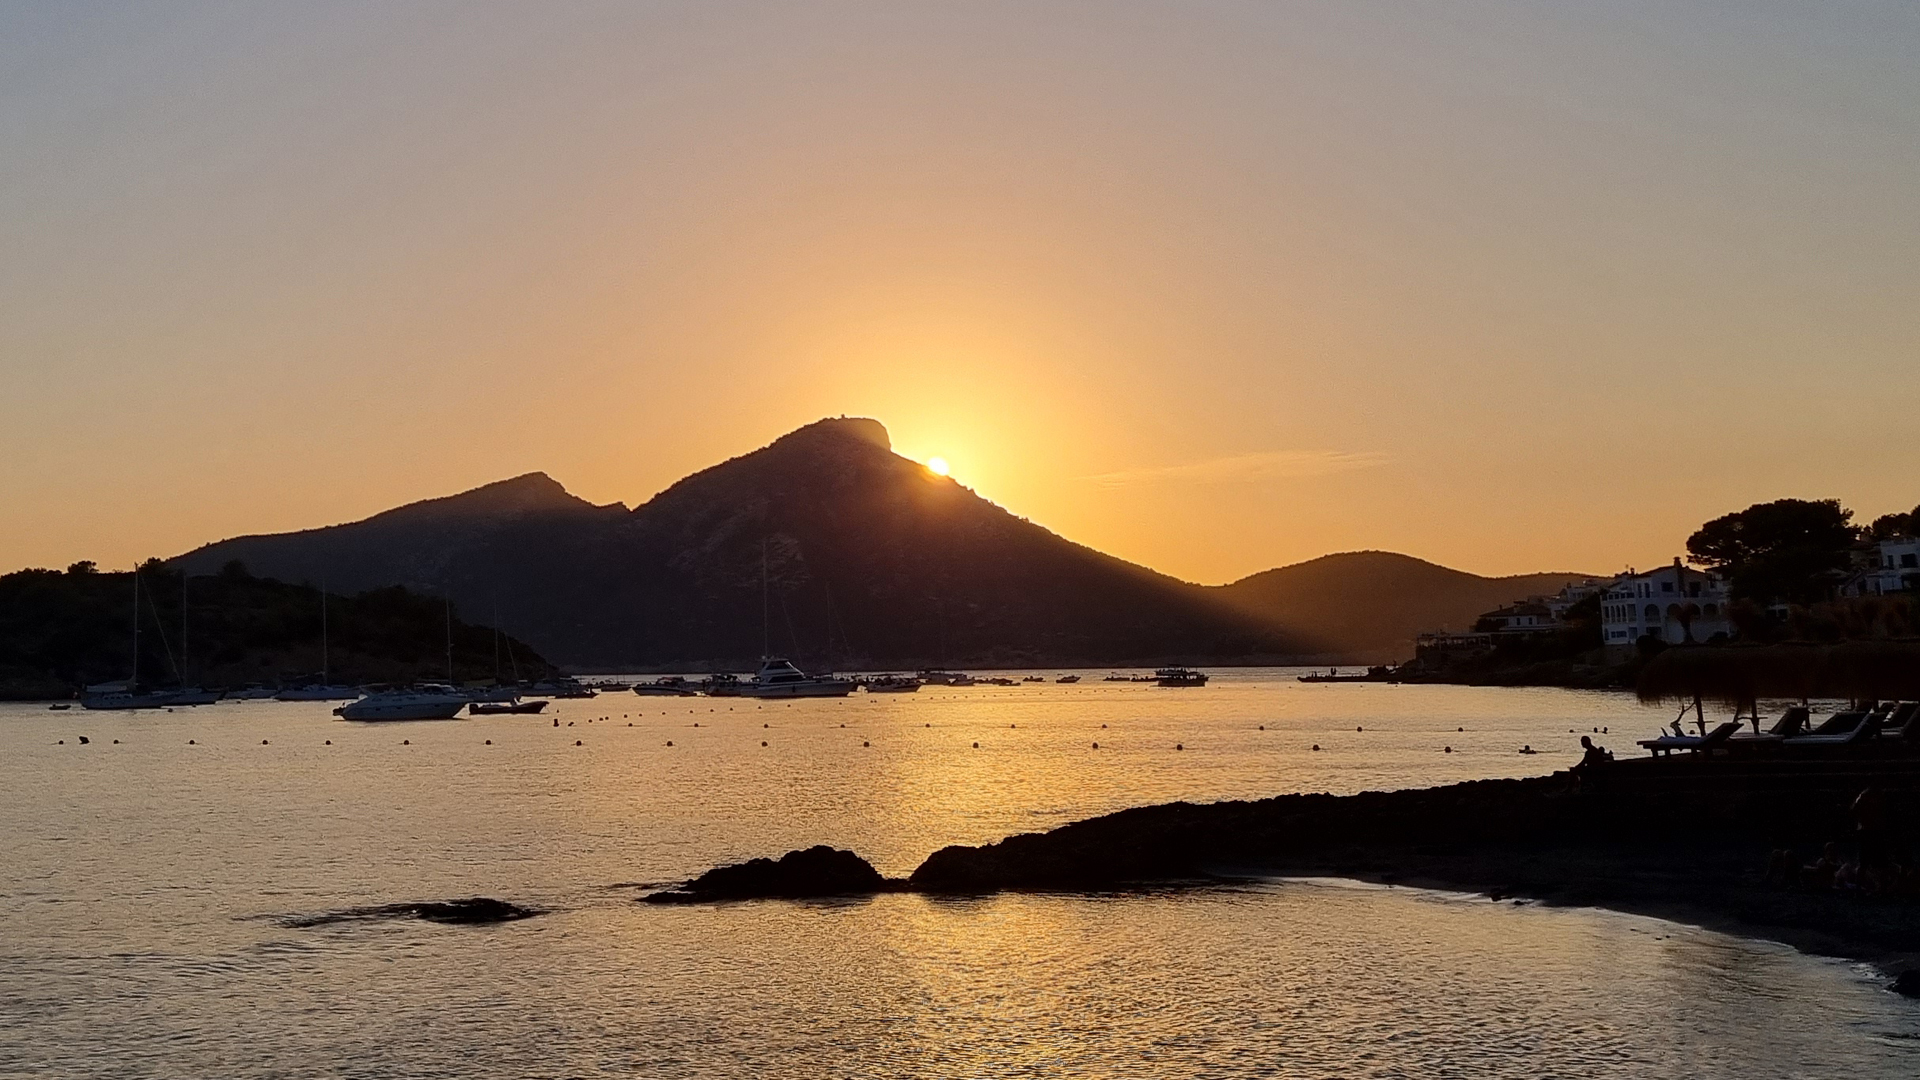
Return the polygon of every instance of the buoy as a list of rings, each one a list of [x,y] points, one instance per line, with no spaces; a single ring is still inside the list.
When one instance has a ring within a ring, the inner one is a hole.
[[[863,741],[863,747],[870,747],[870,742],[866,741]]]
[[[666,746],[671,747],[675,744],[669,739],[666,743]]]
[[[1264,725],[1260,725],[1258,729],[1259,730],[1263,731],[1265,730]]]
[[[573,721],[572,723],[572,721],[568,722],[567,726],[575,726]]]
[[[1012,729],[1017,728],[1017,724],[1012,724],[1011,722],[1009,726],[1011,730]]]
[[[762,747],[764,747],[769,746],[767,742],[763,740],[761,743]]]
[[[1449,754],[1453,752],[1450,745],[1443,748],[1443,752]]]
[[[121,740],[115,739],[111,741],[113,744],[117,745],[121,742],[119,741]]]
[[[1361,732],[1364,730],[1362,726],[1356,726],[1356,732]]]
[[[766,728],[770,728],[770,724],[766,723],[763,723],[763,729]]]
[[[698,722],[694,722],[692,726],[696,728],[700,726]]]
[[[1098,741],[1092,744],[1092,748],[1097,750],[1099,747]]]
[[[268,745],[270,741],[263,739],[260,745]]]
[[[492,741],[489,739],[485,741],[485,745],[492,745]]]
[[[89,744],[90,741],[89,737],[83,735],[77,737],[80,744],[84,745]]]
[[[57,745],[64,745],[66,740],[61,739],[57,741]]]
[[[844,729],[846,725],[843,723],[838,726],[843,729]]]
[[[330,738],[329,740],[325,740],[325,745],[332,745]]]
[[[1108,725],[1103,723],[1101,726],[1102,729],[1107,729]]]
[[[979,748],[979,743],[977,742],[972,743],[974,749],[975,748]]]
[[[1183,750],[1184,748],[1182,744],[1176,744],[1175,750]]]
[[[559,726],[559,722],[557,716],[553,721],[553,727],[558,728]]]
[[[403,739],[403,745],[410,745],[410,740],[406,739]]]
[[[930,728],[932,724],[928,723],[924,725],[926,726],[924,727]]]
[[[191,739],[189,741],[189,745],[195,745],[195,740]]]
[[[577,746],[581,746],[583,745],[582,741],[578,740],[577,739],[575,745]]]
[[[1457,732],[1464,732],[1464,727],[1457,727]]]
[[[634,725],[630,722],[628,722],[626,726],[631,727]]]
[[[1312,744],[1311,750],[1316,752],[1321,750],[1321,747],[1317,744]]]

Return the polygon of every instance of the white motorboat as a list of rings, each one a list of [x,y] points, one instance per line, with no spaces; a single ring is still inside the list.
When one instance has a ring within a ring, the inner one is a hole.
[[[345,720],[362,721],[386,721],[452,719],[471,703],[465,694],[445,689],[435,688],[380,691],[335,709],[334,714]]]
[[[273,695],[275,700],[286,702],[291,701],[313,701],[354,700],[362,695],[356,687],[343,685],[315,684],[305,686],[285,688]]]
[[[837,678],[831,675],[809,676],[785,659],[771,658],[764,661],[753,679],[740,685],[740,696],[754,698],[815,697],[844,697],[851,693],[855,685],[851,679]]]

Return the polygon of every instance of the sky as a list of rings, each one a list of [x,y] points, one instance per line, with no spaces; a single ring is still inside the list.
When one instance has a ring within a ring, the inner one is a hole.
[[[1480,573],[1613,570],[1668,561],[1703,520],[1773,497],[1840,498],[1866,519],[1920,503],[1914,419],[1920,408],[1920,7],[1911,3],[1631,2],[731,3],[7,3],[0,21],[0,567],[167,556],[225,536],[327,525],[538,469],[592,501],[639,503],[679,478],[831,414],[877,417],[907,457],[944,456],[959,482],[1066,537],[1195,581],[1218,582],[1337,550],[1394,549]]]

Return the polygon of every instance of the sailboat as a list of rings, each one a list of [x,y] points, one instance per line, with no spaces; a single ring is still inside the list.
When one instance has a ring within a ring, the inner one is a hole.
[[[82,708],[89,710],[124,710],[162,708],[169,704],[163,695],[140,691],[138,682],[140,603],[138,583],[138,564],[133,571],[132,673],[124,683],[107,683],[87,686],[81,698]]]
[[[766,542],[763,538],[763,653],[761,667],[753,679],[737,684],[738,696],[753,698],[826,697],[846,697],[856,688],[853,680],[826,675],[807,675],[786,659],[768,656],[770,641],[770,606]]]
[[[187,706],[210,705],[219,701],[225,692],[218,690],[208,690],[188,684],[189,663],[188,642],[188,581],[191,573],[182,567],[181,596],[182,601],[181,622],[180,689],[165,694],[168,705]]]
[[[362,696],[356,687],[331,684],[329,678],[329,647],[327,611],[327,591],[323,581],[321,589],[322,639],[322,673],[319,683],[284,688],[273,696],[280,701],[313,701],[352,700]]]

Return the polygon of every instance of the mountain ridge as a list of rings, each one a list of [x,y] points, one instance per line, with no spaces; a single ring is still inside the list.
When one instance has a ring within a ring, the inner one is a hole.
[[[807,424],[764,446],[692,473],[635,506],[587,503],[543,472],[530,473],[326,528],[238,537],[203,546],[172,560],[201,574],[238,559],[256,574],[351,591],[396,585],[449,597],[474,617],[503,626],[564,666],[606,669],[741,664],[771,649],[822,666],[1139,664],[1165,662],[1317,662],[1369,659],[1397,648],[1405,613],[1382,630],[1363,608],[1379,604],[1380,557],[1428,568],[1415,574],[1452,599],[1435,610],[1458,619],[1461,605],[1541,574],[1490,580],[1392,553],[1346,553],[1265,571],[1222,586],[1200,586],[1070,541],[893,452],[885,426],[873,419],[838,417]],[[1346,577],[1313,572],[1358,556],[1377,557]]]

